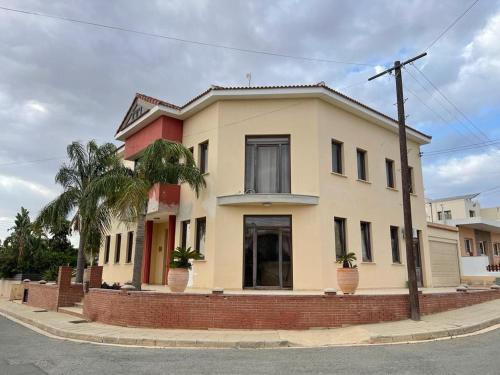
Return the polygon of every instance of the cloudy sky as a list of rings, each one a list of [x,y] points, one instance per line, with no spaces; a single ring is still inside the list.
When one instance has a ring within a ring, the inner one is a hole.
[[[396,116],[394,81],[387,76],[366,84],[365,79],[397,59],[403,60],[425,50],[471,4],[472,0],[357,1],[323,0],[294,1],[244,0],[157,1],[111,0],[18,1],[0,0],[0,6],[122,27],[185,39],[289,55],[365,64],[357,65],[312,61],[240,52],[105,29],[36,16],[0,10],[0,239],[4,237],[21,205],[28,208],[33,216],[60,191],[53,181],[54,175],[64,158],[66,145],[74,140],[110,141],[134,94],[141,92],[181,105],[211,85],[246,85],[246,72],[251,72],[253,85],[265,85],[326,82],[330,86],[392,116]],[[430,55],[414,64],[455,106],[446,101],[417,69],[411,66],[403,73],[406,88],[408,123],[433,136],[432,144],[423,148],[424,153],[500,139],[500,89],[500,1],[482,0],[428,51]],[[423,156],[426,196],[433,198],[450,195],[486,191],[480,196],[482,206],[500,205],[500,189],[489,190],[500,185],[500,147],[475,147],[464,151]]]

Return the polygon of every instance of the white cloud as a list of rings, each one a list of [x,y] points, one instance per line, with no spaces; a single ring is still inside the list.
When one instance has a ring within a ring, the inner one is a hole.
[[[50,198],[55,196],[56,192],[38,183],[27,180],[14,176],[4,175],[0,174],[0,189],[5,191],[2,195],[6,192],[18,192],[19,189],[23,190],[27,190],[30,192],[43,197]]]
[[[40,113],[45,114],[48,112],[47,108],[41,103],[35,100],[29,100],[24,106],[26,110],[32,112],[36,112]]]

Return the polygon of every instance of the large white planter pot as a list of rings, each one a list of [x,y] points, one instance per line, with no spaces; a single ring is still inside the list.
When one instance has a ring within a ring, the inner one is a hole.
[[[189,278],[189,272],[187,268],[170,268],[168,275],[168,286],[172,292],[184,292],[187,286]]]
[[[338,285],[344,294],[354,294],[358,286],[359,282],[359,274],[357,268],[338,268],[337,271],[337,279]]]

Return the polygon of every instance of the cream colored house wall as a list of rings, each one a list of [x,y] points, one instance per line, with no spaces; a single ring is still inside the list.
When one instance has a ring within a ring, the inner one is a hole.
[[[496,220],[500,220],[500,207],[494,207],[490,208],[481,208],[479,217],[480,216],[485,219]]]
[[[295,99],[233,100],[216,102],[188,119],[184,120],[183,143],[186,147],[193,147],[195,160],[199,159],[198,144],[209,140],[207,187],[197,198],[187,185],[181,185],[181,196],[176,228],[176,246],[180,244],[181,220],[191,220],[188,246],[194,246],[196,228],[195,218],[207,217],[205,260],[193,262],[193,288],[222,287],[228,289],[241,289],[243,280],[243,215],[292,215],[293,286],[296,291],[337,287],[333,220],[335,216],[346,218],[348,250],[357,253],[360,273],[360,288],[403,287],[407,279],[404,239],[400,230],[400,248],[402,264],[393,264],[389,229],[391,225],[403,227],[398,135],[318,99]],[[291,173],[291,193],[319,196],[319,205],[305,206],[218,206],[216,200],[218,196],[244,193],[245,135],[290,135]],[[409,163],[414,169],[415,192],[412,196],[413,227],[422,231],[421,247],[425,286],[431,284],[428,250],[427,231],[418,143],[408,141]],[[359,224],[361,220],[371,222],[373,263],[367,264],[361,262],[361,237]],[[331,174],[331,138],[344,142],[345,177]],[[129,281],[132,274],[132,266],[108,264],[104,268],[104,279],[112,281]],[[356,146],[367,151],[369,183],[357,181],[356,159]],[[385,157],[395,161],[396,189],[386,189]],[[126,232],[123,231],[122,253],[125,257]],[[110,264],[114,247],[111,239]]]

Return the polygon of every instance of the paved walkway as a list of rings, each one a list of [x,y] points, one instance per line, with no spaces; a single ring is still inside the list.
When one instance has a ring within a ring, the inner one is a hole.
[[[309,347],[377,344],[426,340],[461,335],[477,331],[500,323],[500,300],[493,301],[447,312],[424,316],[420,322],[408,320],[396,322],[362,325],[331,329],[318,329],[299,331],[273,330],[262,331],[246,330],[173,330],[120,327],[85,321],[74,316],[27,306],[16,302],[10,302],[5,299],[0,299],[0,313],[53,335],[68,339],[110,344],[162,347],[244,348]]]

